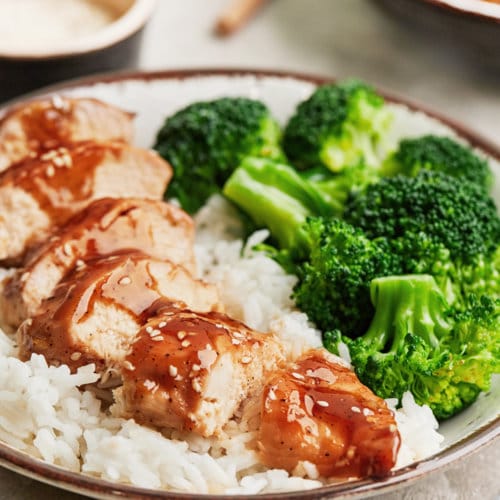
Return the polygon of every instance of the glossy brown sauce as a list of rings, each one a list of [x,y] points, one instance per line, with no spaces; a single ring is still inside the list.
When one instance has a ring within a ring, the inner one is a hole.
[[[84,142],[67,147],[62,147],[45,153],[36,158],[27,159],[10,167],[0,175],[0,186],[13,186],[20,187],[34,197],[42,210],[48,214],[54,224],[58,225],[64,222],[77,211],[85,206],[93,191],[94,183],[94,171],[102,162],[106,155],[111,154],[119,159],[123,146],[119,143],[104,143]]]
[[[316,465],[320,475],[324,477],[354,477],[387,475],[395,464],[400,444],[400,438],[393,415],[384,401],[376,396],[360,382],[351,370],[326,358],[322,351],[311,351],[289,368],[276,372],[267,383],[264,390],[262,406],[262,421],[259,436],[261,458],[265,465],[275,468],[283,468],[291,472],[302,461],[309,461]]]
[[[73,366],[72,354],[74,342],[71,336],[72,327],[86,320],[93,312],[97,301],[121,309],[134,316],[139,326],[158,308],[170,304],[160,293],[156,280],[149,271],[150,257],[140,251],[133,251],[87,262],[83,267],[72,270],[61,280],[51,297],[43,302],[40,308],[42,312],[21,326],[25,331],[22,337],[26,343],[21,347],[21,354],[26,358],[31,351],[43,354],[51,361],[56,361]],[[86,362],[98,362],[92,354],[86,358],[84,353],[78,360],[78,366],[82,366]]]
[[[141,200],[114,198],[102,198],[91,203],[68,221],[62,229],[58,231],[44,243],[32,251],[27,260],[26,266],[34,265],[38,258],[42,258],[53,249],[57,251],[55,258],[60,262],[69,265],[80,259],[87,260],[107,256],[118,251],[122,252],[138,250],[150,254],[149,250],[153,250],[153,241],[148,231],[149,225],[139,223],[131,218],[127,219],[127,224],[133,224],[129,231],[122,231],[118,233],[111,229],[113,225],[119,218],[124,217],[130,212],[150,202],[147,200]]]
[[[203,379],[221,354],[230,351],[236,354],[234,362],[250,363],[249,348],[258,347],[266,341],[265,336],[251,331],[242,323],[220,313],[198,313],[166,307],[159,310],[156,317],[150,319],[140,331],[124,366],[124,378],[133,384],[134,390],[133,399],[139,400],[153,393],[169,402],[167,411],[174,411],[184,423],[184,429],[193,430],[193,422],[187,417],[191,412],[195,412],[200,401]],[[139,413],[137,418],[144,422],[147,417]]]
[[[20,121],[28,146],[31,151],[41,151],[48,150],[62,144],[70,142],[71,138],[71,130],[70,125],[73,120],[73,102],[70,100],[59,98],[56,100],[47,100],[36,102],[30,105],[19,114]]]

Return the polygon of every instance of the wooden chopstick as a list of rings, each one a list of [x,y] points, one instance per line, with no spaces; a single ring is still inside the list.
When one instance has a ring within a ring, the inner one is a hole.
[[[216,33],[221,36],[227,36],[233,33],[245,25],[248,20],[269,0],[232,0],[232,2],[228,7],[221,15],[218,19],[215,28]]]

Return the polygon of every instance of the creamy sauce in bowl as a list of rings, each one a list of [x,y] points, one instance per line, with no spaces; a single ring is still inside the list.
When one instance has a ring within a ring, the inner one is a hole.
[[[58,50],[66,44],[82,39],[100,31],[118,19],[123,12],[114,9],[106,2],[97,2],[90,0],[0,0],[0,53],[21,52],[34,51],[34,52]]]

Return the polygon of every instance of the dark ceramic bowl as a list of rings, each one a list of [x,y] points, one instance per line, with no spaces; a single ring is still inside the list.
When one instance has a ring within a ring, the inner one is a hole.
[[[481,0],[376,0],[380,5],[409,24],[417,27],[437,41],[436,46],[442,41],[456,49],[471,61],[479,65],[500,77],[500,3]]]
[[[155,7],[156,0],[101,0],[115,13],[115,20],[93,34],[74,40],[69,40],[67,44],[60,45],[56,48],[44,50],[37,48],[0,50],[0,102],[5,101],[15,96],[46,85],[50,83],[89,74],[126,68],[132,68],[137,65],[142,34],[143,30]]]

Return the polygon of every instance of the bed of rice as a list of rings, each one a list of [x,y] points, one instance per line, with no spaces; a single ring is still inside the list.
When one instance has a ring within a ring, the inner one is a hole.
[[[89,391],[79,391],[78,386],[95,382],[97,378],[91,366],[82,367],[76,374],[71,374],[66,366],[48,367],[43,356],[35,355],[26,364],[18,360],[13,339],[0,332],[0,440],[33,456],[74,471],[148,488],[159,488],[183,492],[244,494],[308,489],[323,485],[313,465],[305,463],[293,477],[281,470],[267,470],[260,465],[256,453],[250,448],[255,435],[250,418],[228,424],[226,435],[218,440],[200,438],[194,435],[172,432],[163,434],[101,411],[100,401]],[[305,315],[295,310],[290,297],[295,278],[286,274],[274,261],[252,250],[253,246],[267,237],[266,231],[255,232],[244,248],[239,236],[239,220],[224,200],[216,195],[197,215],[197,234],[196,253],[201,274],[206,279],[218,284],[223,302],[230,315],[261,331],[271,331],[280,337],[289,354],[296,356],[308,348],[321,346],[320,333],[309,324]],[[397,468],[438,452],[442,437],[437,431],[438,425],[429,408],[417,406],[408,392],[403,399],[401,409],[394,410],[402,439]],[[411,131],[404,127],[409,110],[399,107],[394,128],[398,136],[417,135],[428,131],[429,123],[423,114],[421,128],[413,116]],[[394,409],[397,401],[389,400],[389,405]]]

